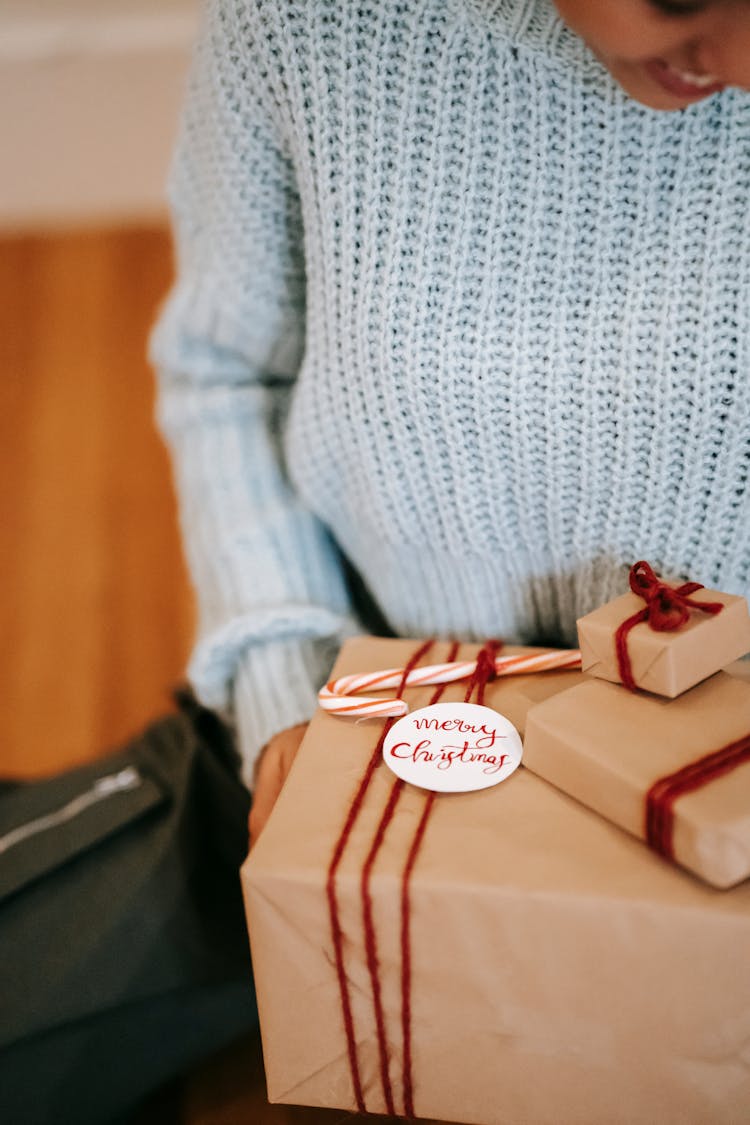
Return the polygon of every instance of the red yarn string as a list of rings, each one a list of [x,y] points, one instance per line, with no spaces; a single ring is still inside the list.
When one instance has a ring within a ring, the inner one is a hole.
[[[750,733],[717,751],[711,753],[654,783],[647,794],[645,811],[646,837],[649,846],[668,858],[674,859],[673,840],[674,814],[674,803],[679,797],[696,790],[731,771],[743,763],[750,762]]]
[[[404,1115],[411,1119],[415,1117],[413,1093],[411,1031],[411,1000],[410,879],[437,796],[436,792],[429,792],[408,853],[402,877],[401,900],[401,952],[402,962],[401,985],[403,1052],[403,1089]],[[495,657],[502,646],[500,641],[493,641],[487,643],[478,655],[476,668],[467,689],[464,702],[469,702],[473,692],[477,691],[477,702],[483,706],[486,683],[496,678]],[[440,685],[431,698],[428,705],[438,702],[447,685]],[[456,660],[459,646],[454,642],[447,657],[448,664]]]
[[[674,588],[660,581],[648,562],[641,560],[632,566],[629,575],[629,583],[633,593],[645,600],[647,606],[622,622],[615,634],[615,649],[620,679],[627,689],[635,691],[637,687],[633,674],[627,643],[628,634],[638,623],[647,622],[654,631],[673,631],[679,629],[688,621],[691,608],[714,616],[723,610],[723,603],[700,602],[689,596],[704,587],[700,583],[688,582]]]
[[[414,1118],[411,1031],[411,996],[410,881],[411,875],[437,794],[429,791],[411,844],[402,876],[401,897],[401,995],[403,1052],[402,1073],[404,1113],[407,1118]],[[448,684],[442,684],[437,687],[430,700],[428,706],[438,703]],[[452,663],[457,659],[459,644],[454,641],[448,653],[447,662]]]
[[[340,922],[335,884],[336,875],[345,848],[363,805],[365,796],[373,774],[381,759],[383,743],[394,721],[390,718],[385,724],[351,804],[332,856],[327,875],[326,889],[334,950],[334,956],[339,987],[352,1083],[358,1112],[366,1114],[357,1054],[349,989],[343,959],[343,934]],[[401,697],[410,671],[416,666],[432,645],[432,641],[427,641],[417,649],[406,666],[396,696]]]
[[[411,957],[410,924],[411,919],[409,887],[411,876],[437,795],[436,791],[430,791],[427,795],[421,816],[416,829],[408,855],[402,878],[401,901],[401,945],[402,963],[401,986],[403,1054],[403,1071],[402,1075],[404,1110],[404,1115],[410,1119],[415,1117],[413,1093],[411,1027]]]
[[[389,1057],[380,985],[376,937],[373,919],[370,880],[373,865],[405,785],[402,779],[395,780],[363,868],[361,883],[366,956],[372,987],[382,1085],[387,1111],[393,1117],[396,1113],[389,1071]],[[413,1109],[408,1108],[412,1103],[410,1021],[410,958],[408,904],[408,878],[416,856],[435,794],[430,794],[417,831],[417,835],[411,846],[402,882],[402,924],[401,931],[402,965],[402,1029],[404,1025],[403,1012],[407,1012],[407,1030],[404,1036],[404,1098],[407,1116],[413,1116]],[[431,705],[440,699],[447,685],[440,685],[427,705]],[[454,662],[459,645],[454,642],[448,654],[448,662]]]
[[[476,690],[478,705],[483,706],[486,684],[496,679],[495,658],[502,647],[502,642],[497,640],[489,640],[478,654],[476,668],[469,683],[464,700],[465,704],[470,701],[472,693]]]
[[[371,758],[364,776],[350,807],[344,826],[336,844],[327,877],[326,889],[334,950],[351,1075],[357,1108],[360,1113],[366,1113],[360,1078],[349,993],[343,961],[343,936],[339,918],[335,887],[335,876],[355,821],[361,809],[365,793],[378,760],[378,755],[382,747],[382,737]]]
[[[615,648],[619,674],[623,686],[631,691],[635,691],[637,687],[633,674],[630,658],[627,646],[627,637],[634,626],[648,619],[648,610],[644,609],[624,621],[618,628],[615,634]]]
[[[363,867],[361,880],[365,949],[373,996],[382,1087],[388,1115],[392,1116],[396,1114],[389,1072],[389,1055],[382,1002],[376,939],[372,909],[372,900],[369,883],[373,864],[383,841],[386,829],[392,818],[404,784],[401,779],[397,779],[391,790],[389,798],[379,823],[369,852]]]

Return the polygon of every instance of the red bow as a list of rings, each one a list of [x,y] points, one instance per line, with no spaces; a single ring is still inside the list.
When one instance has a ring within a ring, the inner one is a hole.
[[[647,561],[639,561],[630,568],[629,583],[633,593],[645,600],[647,606],[620,624],[615,635],[615,645],[620,676],[623,685],[633,692],[637,687],[634,679],[626,642],[629,632],[637,623],[646,622],[656,631],[673,631],[679,629],[688,621],[691,609],[714,615],[719,613],[724,607],[722,603],[699,602],[689,596],[704,587],[699,583],[689,582],[673,588],[660,580]]]

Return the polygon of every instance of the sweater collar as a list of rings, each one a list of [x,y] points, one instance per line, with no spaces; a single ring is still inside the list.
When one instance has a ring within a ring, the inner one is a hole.
[[[552,0],[457,0],[474,23],[515,44],[580,62],[589,54],[582,40],[568,29],[559,16]]]
[[[552,33],[559,33],[562,25],[552,0],[461,0],[477,22],[482,22],[489,28],[502,31],[507,35],[514,38],[524,39],[530,34],[534,36],[541,32],[546,36]]]

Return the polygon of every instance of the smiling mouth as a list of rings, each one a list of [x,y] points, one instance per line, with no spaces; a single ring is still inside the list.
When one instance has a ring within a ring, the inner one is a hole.
[[[671,65],[663,59],[654,59],[645,64],[645,68],[650,77],[656,82],[667,92],[683,100],[695,100],[707,97],[722,90],[725,84],[719,80],[716,76],[708,74],[699,74],[682,70]]]

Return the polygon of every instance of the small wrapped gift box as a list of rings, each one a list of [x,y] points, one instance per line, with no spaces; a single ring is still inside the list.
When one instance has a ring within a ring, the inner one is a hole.
[[[617,686],[592,679],[533,708],[528,717],[523,759],[528,768],[717,887],[727,888],[750,876],[750,684],[721,672],[673,700],[630,693]]]
[[[592,676],[674,698],[750,651],[750,616],[745,598],[703,588],[693,583],[674,588],[660,582],[646,563],[638,563],[631,571],[631,591],[579,619],[577,623],[583,671]],[[619,641],[617,632],[633,621]],[[645,618],[634,624],[638,616]]]
[[[522,768],[494,789],[433,797],[418,788],[400,784],[382,763],[373,770],[353,822],[353,801],[370,769],[383,721],[351,722],[320,711],[314,719],[269,822],[242,871],[250,931],[270,1101],[495,1125],[500,1123],[602,1125],[722,1125],[746,1120],[750,1094],[747,1048],[750,1026],[750,884],[720,894],[655,855],[635,839]],[[522,725],[530,704],[582,680],[577,672],[498,680],[487,688],[485,702]],[[345,646],[333,675],[403,666],[414,649],[413,642],[358,639]],[[411,709],[427,704],[433,688],[406,690]],[[453,684],[443,698],[463,699],[466,684]],[[440,644],[425,662],[447,659]],[[477,651],[462,645],[459,660]]]

